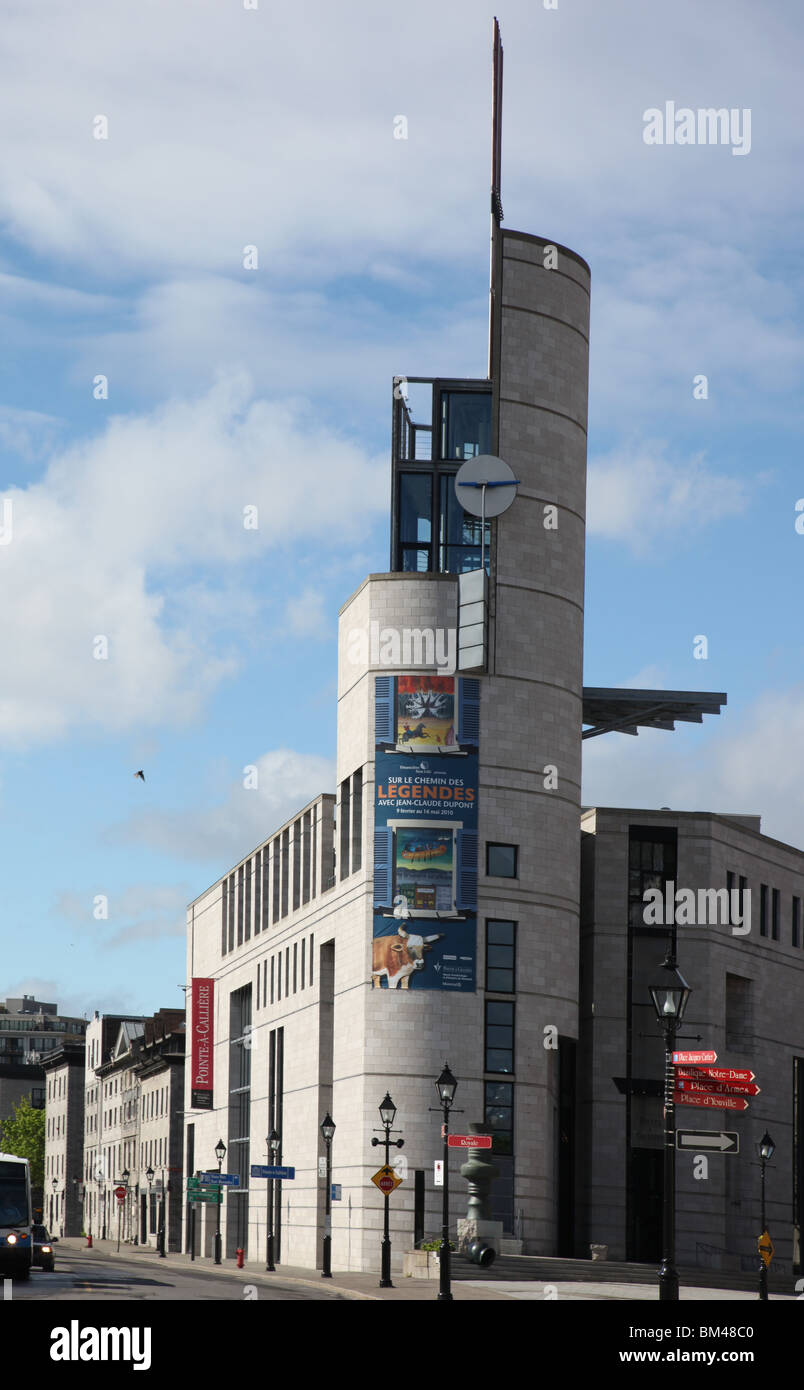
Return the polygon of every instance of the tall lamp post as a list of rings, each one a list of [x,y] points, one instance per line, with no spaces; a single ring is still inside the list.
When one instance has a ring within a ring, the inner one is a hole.
[[[50,1205],[50,1223],[51,1231],[55,1229],[54,1222],[54,1201],[56,1205],[57,1210],[57,1198],[58,1180],[54,1177],[51,1184],[52,1188],[52,1194]]]
[[[148,1228],[151,1223],[151,1189],[155,1174],[150,1163],[145,1174],[148,1187],[148,1200],[147,1205],[148,1211],[146,1223],[146,1240],[147,1242]]]
[[[442,1233],[439,1253],[440,1273],[440,1283],[437,1301],[453,1301],[450,1284],[450,1274],[451,1270],[449,1232],[449,1149],[448,1144],[450,1111],[453,1104],[458,1083],[445,1062],[444,1069],[435,1083],[443,1116],[442,1132],[443,1146],[443,1180]]]
[[[165,1243],[166,1245],[166,1191],[169,1191],[169,1180],[166,1187],[166,1177],[165,1170],[163,1167],[162,1172],[162,1185],[160,1211],[160,1221],[157,1239],[158,1253],[161,1258],[166,1258]]]
[[[126,1167],[122,1173],[121,1178],[126,1190],[126,1195],[121,1202],[118,1198],[118,1223],[117,1252],[119,1253],[120,1247],[123,1203],[126,1201],[130,1172]]]
[[[761,1240],[766,1230],[765,1177],[766,1163],[770,1161],[775,1151],[775,1145],[767,1130],[758,1145],[761,1167]],[[759,1278],[759,1291],[758,1296],[760,1300],[767,1301],[768,1297],[767,1267],[763,1258],[760,1255]]]
[[[323,1258],[322,1277],[332,1277],[331,1266],[331,1147],[336,1126],[328,1111],[320,1126],[320,1130],[326,1146],[326,1181],[325,1204],[325,1221],[323,1245]]]
[[[270,1176],[267,1181],[267,1219],[266,1272],[275,1272],[274,1253],[273,1210],[274,1198],[274,1180]],[[266,1139],[269,1161],[269,1165],[275,1165],[280,1144],[280,1137],[274,1127]]]
[[[385,1168],[390,1166],[390,1149],[391,1143],[401,1149],[404,1145],[404,1139],[391,1140],[390,1135],[396,1113],[396,1108],[390,1094],[386,1091],[386,1095],[379,1107],[380,1116],[384,1129],[384,1139],[373,1137],[371,1141],[372,1146],[385,1145]],[[391,1279],[391,1245],[389,1227],[389,1192],[384,1194],[384,1225],[381,1249],[381,1270],[380,1287],[394,1288]]]
[[[679,1301],[679,1281],[675,1263],[675,1121],[674,1104],[675,1076],[673,1058],[677,1031],[682,1021],[691,990],[677,969],[674,939],[668,946],[668,953],[661,967],[664,974],[660,981],[649,988],[658,1020],[664,1032],[665,1050],[663,1215],[663,1253],[659,1276],[659,1301]]]
[[[222,1199],[222,1185],[218,1184],[216,1209],[217,1213],[217,1221],[214,1250],[214,1264],[221,1265],[221,1241],[220,1218]],[[222,1173],[222,1164],[226,1151],[226,1147],[220,1139],[214,1150],[218,1164],[218,1173]]]

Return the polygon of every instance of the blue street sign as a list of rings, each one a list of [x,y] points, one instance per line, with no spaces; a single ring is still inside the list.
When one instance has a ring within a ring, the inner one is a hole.
[[[200,1175],[200,1181],[206,1185],[223,1185],[240,1186],[240,1179],[239,1175],[214,1172],[202,1172]]]
[[[295,1179],[295,1167],[285,1166],[252,1165],[250,1169],[250,1176],[253,1178],[261,1178],[279,1180],[290,1180]]]
[[[338,1201],[342,1200],[342,1185],[333,1183],[331,1187],[331,1201]]]

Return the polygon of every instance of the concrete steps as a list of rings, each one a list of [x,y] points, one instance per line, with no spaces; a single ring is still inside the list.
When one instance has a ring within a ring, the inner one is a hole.
[[[464,1280],[468,1279],[509,1281],[586,1282],[652,1284],[658,1281],[658,1265],[648,1264],[532,1256],[500,1255],[489,1269],[482,1269],[456,1253],[452,1259],[452,1278]],[[679,1267],[679,1279],[683,1286],[747,1290],[757,1289],[758,1274],[695,1268]],[[794,1281],[792,1276],[781,1276],[770,1273],[768,1281],[769,1290],[780,1293],[792,1293]]]

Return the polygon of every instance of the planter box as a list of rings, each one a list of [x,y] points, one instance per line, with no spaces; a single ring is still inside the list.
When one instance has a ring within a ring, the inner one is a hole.
[[[403,1253],[403,1277],[435,1280],[439,1278],[440,1268],[438,1253],[429,1251],[411,1250]]]

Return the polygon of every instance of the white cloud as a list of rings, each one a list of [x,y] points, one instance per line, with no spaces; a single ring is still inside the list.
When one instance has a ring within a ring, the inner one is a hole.
[[[636,554],[646,554],[665,533],[672,532],[672,545],[678,544],[679,533],[692,533],[700,527],[743,512],[748,504],[747,487],[741,479],[709,471],[702,454],[682,462],[673,462],[664,457],[662,444],[636,444],[616,449],[607,455],[591,460],[589,466],[587,504],[589,534],[626,542]]]
[[[313,754],[302,754],[281,747],[253,760],[257,770],[257,785],[245,787],[246,774],[228,786],[223,801],[203,809],[181,807],[173,811],[142,811],[108,832],[109,841],[116,844],[138,845],[191,860],[229,864],[236,862],[270,835],[286,820],[320,793],[334,790],[335,778],[334,760]]]
[[[358,446],[311,421],[306,408],[253,399],[247,377],[224,377],[200,400],[172,400],[145,416],[112,417],[97,437],[76,444],[53,459],[40,482],[5,492],[13,508],[13,539],[0,547],[0,579],[5,597],[0,612],[0,648],[15,658],[5,664],[0,706],[0,743],[20,746],[57,737],[83,722],[111,729],[193,719],[209,691],[235,667],[226,642],[231,630],[228,614],[256,611],[252,590],[262,576],[254,563],[289,541],[315,540],[325,553],[347,547],[363,535],[368,520],[385,509],[387,460],[370,460]],[[216,589],[238,580],[243,600],[222,605],[204,571],[212,567]],[[108,638],[108,659],[94,659],[94,639]],[[256,506],[257,530],[244,528],[244,508]]]

